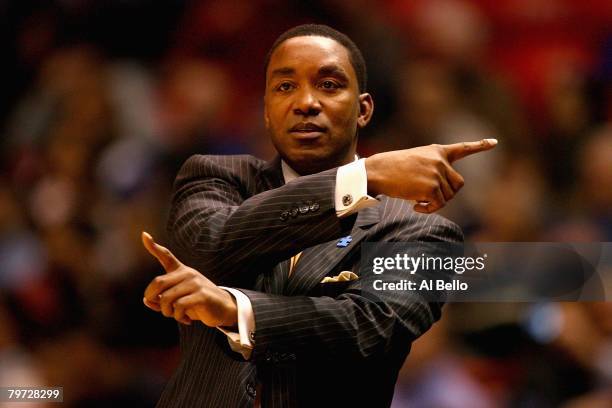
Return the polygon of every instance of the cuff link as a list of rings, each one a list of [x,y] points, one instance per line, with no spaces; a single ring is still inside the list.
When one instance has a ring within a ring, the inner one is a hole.
[[[352,195],[348,194],[347,194],[342,197],[342,202],[344,206],[348,206],[352,204],[353,200],[353,199]]]
[[[249,382],[248,382],[246,386],[246,391],[249,396],[253,398],[257,397],[256,396],[256,387],[253,383]]]
[[[254,343],[255,341],[255,331],[250,331],[249,336],[250,341]]]

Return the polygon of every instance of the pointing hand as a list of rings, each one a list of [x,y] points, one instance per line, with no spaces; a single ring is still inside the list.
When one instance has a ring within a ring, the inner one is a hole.
[[[388,196],[417,201],[414,207],[415,211],[425,213],[431,213],[443,207],[464,186],[464,178],[450,165],[455,161],[470,155],[492,149],[497,143],[497,139],[484,139],[476,142],[467,142],[444,145],[429,145],[410,149],[386,152],[374,155],[365,160],[368,186],[368,190],[371,195],[384,194]]]
[[[146,306],[178,321],[185,324],[190,324],[192,320],[199,320],[210,327],[223,326],[235,326],[237,318],[236,302],[231,294],[217,286],[198,271],[183,264],[166,248],[156,243],[148,233],[142,232],[142,240],[145,247],[162,265],[167,274],[156,276],[145,290],[143,301]]]

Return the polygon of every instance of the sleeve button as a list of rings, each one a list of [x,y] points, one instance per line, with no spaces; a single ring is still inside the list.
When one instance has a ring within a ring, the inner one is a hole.
[[[310,204],[310,210],[311,212],[315,212],[319,210],[320,206],[319,204],[315,202],[315,203]]]
[[[289,212],[287,211],[283,211],[280,215],[280,219],[283,221],[287,220],[287,219],[289,216]]]

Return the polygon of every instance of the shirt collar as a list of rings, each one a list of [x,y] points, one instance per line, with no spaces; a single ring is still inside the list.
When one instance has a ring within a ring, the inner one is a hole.
[[[301,176],[293,169],[283,160],[281,160],[282,171],[285,183],[288,183],[293,180]],[[359,158],[357,154],[355,154],[355,158],[354,161],[357,161]]]

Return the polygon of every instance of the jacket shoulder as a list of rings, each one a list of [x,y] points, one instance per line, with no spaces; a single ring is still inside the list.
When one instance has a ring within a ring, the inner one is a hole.
[[[274,179],[270,174],[270,163],[250,155],[193,155],[182,166],[174,182],[174,188],[175,194],[182,193],[191,186],[196,185],[218,186],[214,188],[229,189],[236,192],[245,199],[269,188],[274,184]]]
[[[266,162],[251,155],[203,155],[197,154],[188,158],[179,171],[179,176],[184,175],[192,175],[213,173],[222,171],[231,172],[240,172],[251,173],[260,171],[265,166]]]

